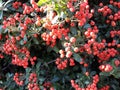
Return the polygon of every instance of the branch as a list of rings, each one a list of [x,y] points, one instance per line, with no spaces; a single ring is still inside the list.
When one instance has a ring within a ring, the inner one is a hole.
[[[49,62],[46,64],[50,64],[56,61],[57,60],[53,60]]]

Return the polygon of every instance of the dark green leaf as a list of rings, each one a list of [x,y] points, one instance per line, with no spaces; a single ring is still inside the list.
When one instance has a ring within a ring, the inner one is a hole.
[[[2,33],[3,29],[2,30],[2,25],[0,25],[0,33]]]
[[[81,62],[81,56],[78,54],[74,53],[73,56],[75,60],[75,61],[80,62]]]
[[[116,78],[120,78],[120,68],[116,68],[115,70],[115,67],[112,73],[112,75]]]
[[[36,68],[38,72],[40,69],[40,67],[42,63],[40,61],[36,64]]]
[[[18,43],[20,43],[20,45],[24,45],[24,40],[22,40]]]
[[[48,47],[47,50],[47,52],[51,52],[53,49],[50,47]]]
[[[31,68],[27,68],[25,69],[26,71],[26,75],[25,78],[26,76],[25,84],[28,84],[28,80],[31,70]]]
[[[26,34],[23,39],[25,40],[23,41],[28,41]]]
[[[0,19],[4,18],[3,17],[3,12],[4,11],[0,10]]]
[[[94,76],[96,73],[96,71],[92,71],[90,74],[90,76]]]
[[[38,79],[42,82],[44,82],[45,78],[43,77],[41,77]]]
[[[82,27],[86,29],[91,27],[90,24],[86,24]]]
[[[57,46],[54,46],[53,50],[57,53],[59,52],[59,50]]]
[[[73,35],[77,35],[77,29],[74,27],[70,27],[70,30]]]
[[[106,76],[110,76],[110,73],[105,72],[101,72],[100,75]]]
[[[33,38],[33,40],[35,44],[39,44],[39,40],[38,42],[37,38]]]
[[[50,81],[52,82],[56,82],[60,80],[61,79],[57,76],[56,76]]]

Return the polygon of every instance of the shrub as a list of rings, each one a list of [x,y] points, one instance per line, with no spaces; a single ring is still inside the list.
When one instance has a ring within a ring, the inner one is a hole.
[[[90,0],[41,0],[37,1],[33,0],[28,0],[24,1],[20,0],[1,1],[0,22],[1,23],[0,28],[0,86],[1,90],[14,90],[12,89],[21,90],[74,90],[72,89],[79,90],[119,90],[120,88],[119,77],[120,79],[120,16],[120,0],[108,0],[104,1],[100,0],[94,0],[94,2]]]

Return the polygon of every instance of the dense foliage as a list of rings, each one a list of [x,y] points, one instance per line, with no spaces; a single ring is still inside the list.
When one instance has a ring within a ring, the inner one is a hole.
[[[0,0],[0,47],[0,90],[62,90],[120,90],[120,36],[120,0],[38,0],[4,0],[2,1]]]

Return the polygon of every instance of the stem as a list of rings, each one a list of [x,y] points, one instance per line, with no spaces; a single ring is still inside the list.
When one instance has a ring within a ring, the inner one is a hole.
[[[49,62],[46,64],[50,64],[56,61],[57,60],[53,60]]]
[[[8,68],[11,64],[10,62],[7,66],[2,69],[2,71],[3,71]]]

